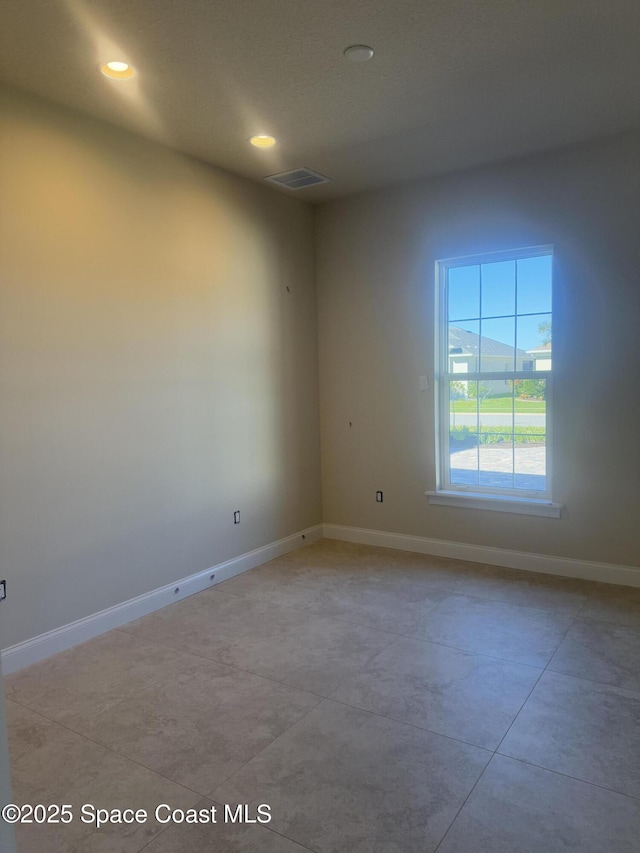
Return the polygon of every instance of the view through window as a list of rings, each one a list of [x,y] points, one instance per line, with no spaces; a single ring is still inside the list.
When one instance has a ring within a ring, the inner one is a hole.
[[[552,255],[550,246],[478,257],[439,262],[439,415],[440,489],[549,499],[551,490],[548,436],[550,424],[552,349]]]

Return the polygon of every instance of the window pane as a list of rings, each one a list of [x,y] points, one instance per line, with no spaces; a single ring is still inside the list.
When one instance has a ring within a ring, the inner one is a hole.
[[[522,358],[522,361],[533,360],[533,371],[540,370],[550,370],[552,365],[551,314],[539,314],[517,318],[517,333],[518,359]]]
[[[450,321],[465,319],[472,319],[480,317],[480,266],[451,267],[448,271],[448,317]]]
[[[513,456],[512,452],[514,395],[511,381],[479,382],[479,392],[481,399],[479,415],[479,485],[494,488],[513,488]]]
[[[492,488],[501,488],[510,489],[514,488],[513,465],[512,438],[510,433],[501,434],[493,432],[489,434],[485,433],[480,436],[479,455],[479,485]]]
[[[488,433],[493,431],[499,434],[507,433],[511,435],[513,428],[513,409],[514,405],[513,384],[511,380],[503,381],[478,382],[480,399],[478,422],[480,432]]]
[[[526,490],[545,491],[546,487],[546,436],[542,434],[534,436],[532,435],[516,434],[516,440],[514,456],[515,470],[515,488]]]
[[[483,320],[481,326],[481,372],[503,372],[507,370],[514,370],[515,318],[510,318]]]
[[[517,262],[517,308],[518,314],[535,313],[547,313],[552,311],[551,298],[552,262],[551,254],[519,260]]]
[[[458,324],[450,323],[448,333],[448,347],[449,361],[448,370],[452,373],[478,372],[479,354],[479,321],[465,321]]]
[[[515,382],[514,457],[515,487],[519,489],[545,491],[546,484],[546,380],[532,378]]]
[[[504,261],[488,264],[483,264],[481,268],[481,299],[482,317],[502,316],[515,314],[515,261]]]
[[[450,483],[458,485],[478,485],[478,417],[477,382],[461,380],[450,380],[449,387],[449,467]]]
[[[551,295],[552,255],[540,255],[535,257],[497,261],[488,256],[462,266],[447,268],[443,291],[445,327],[440,330],[446,336],[445,361],[439,368],[447,381],[447,397],[442,428],[447,449],[440,474],[443,482],[491,494],[496,492],[549,493],[546,466],[546,373],[552,368]]]

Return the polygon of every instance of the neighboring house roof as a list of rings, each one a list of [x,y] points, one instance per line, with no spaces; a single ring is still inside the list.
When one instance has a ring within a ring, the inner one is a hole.
[[[482,356],[513,357],[513,348],[503,343],[484,336],[480,339],[478,335],[458,327],[449,327],[449,355],[461,354],[479,356],[479,342],[482,341]],[[516,358],[527,358],[527,352],[516,348]]]
[[[552,350],[552,346],[551,341],[536,348],[527,351],[529,355],[534,354],[551,354]]]

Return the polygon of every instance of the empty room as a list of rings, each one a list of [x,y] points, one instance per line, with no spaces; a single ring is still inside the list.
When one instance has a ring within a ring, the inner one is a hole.
[[[2,0],[0,21],[0,853],[637,853],[640,843],[640,58],[640,5],[630,0],[262,0]]]

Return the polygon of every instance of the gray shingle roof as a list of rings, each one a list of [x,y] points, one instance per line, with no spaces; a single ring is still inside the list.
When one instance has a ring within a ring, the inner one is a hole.
[[[465,354],[479,356],[479,347],[480,337],[472,332],[458,327],[449,327],[449,351],[452,352],[452,348],[459,349]],[[505,357],[509,358],[513,356],[513,349],[503,343],[484,336],[482,338],[482,354],[486,356],[492,356]],[[527,352],[520,349],[516,349],[516,358],[528,358]]]

